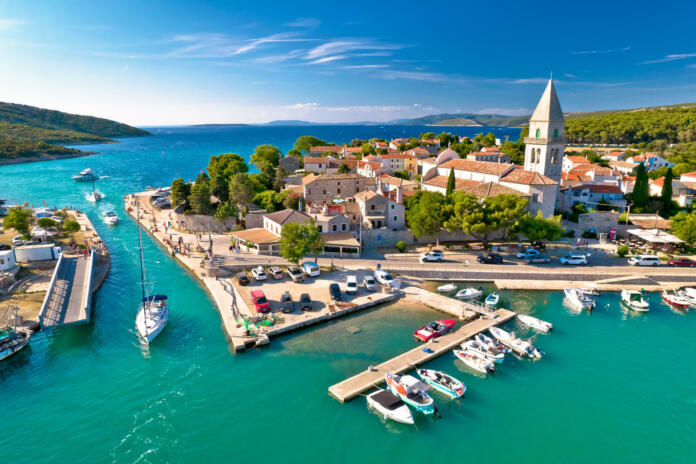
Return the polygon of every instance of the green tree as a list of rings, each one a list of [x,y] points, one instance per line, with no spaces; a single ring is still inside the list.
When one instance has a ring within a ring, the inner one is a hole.
[[[693,244],[696,240],[696,212],[687,213],[685,212],[681,212],[672,218],[671,222],[672,228],[672,232],[678,237],[688,243]]]
[[[279,193],[285,185],[284,179],[288,173],[280,166],[275,167],[275,172],[273,184],[273,189]]]
[[[281,209],[283,205],[283,201],[285,198],[285,196],[276,192],[272,190],[266,190],[256,194],[253,198],[253,202],[262,208],[267,210],[269,213],[277,211]]]
[[[455,191],[456,183],[455,178],[454,169],[450,169],[449,175],[446,186],[446,196],[448,197]]]
[[[317,138],[313,136],[300,136],[294,144],[294,149],[301,153],[305,155],[309,153],[309,149],[314,146],[322,146],[326,145],[326,142]]]
[[[362,156],[373,155],[376,153],[375,149],[369,142],[365,142],[362,146],[361,151]]]
[[[517,164],[524,164],[524,159],[525,149],[526,147],[522,137],[516,142],[512,142],[507,140],[501,144],[501,151],[509,156],[512,163]]]
[[[212,214],[213,210],[210,198],[210,187],[209,182],[206,182],[199,174],[199,177],[191,189],[191,194],[189,198],[190,207],[193,214],[204,215]]]
[[[39,227],[46,228],[50,228],[55,227],[59,224],[56,221],[48,217],[45,217],[38,219],[37,224]]]
[[[408,172],[409,171],[403,170],[401,171],[397,171],[393,173],[393,176],[398,178],[406,180],[410,180],[410,176]]]
[[[238,213],[237,207],[228,201],[223,203],[219,203],[216,209],[214,216],[216,220],[221,221],[229,217],[236,217]]]
[[[266,179],[266,185],[270,187],[272,184],[275,177],[275,170],[279,163],[281,152],[277,147],[269,144],[265,144],[256,147],[254,154],[251,155],[250,161],[259,169],[259,173]]]
[[[660,213],[663,217],[667,217],[671,214],[673,207],[673,202],[672,198],[673,190],[672,186],[673,176],[672,169],[668,168],[664,178],[664,181],[661,192],[661,196],[660,196],[662,205],[661,208]]]
[[[338,169],[338,173],[349,173],[351,172],[351,168],[344,162],[342,163],[341,163]]]
[[[20,206],[20,207],[11,208],[8,213],[3,222],[3,229],[7,230],[11,228],[16,230],[26,237],[29,233],[29,227],[31,215],[31,211]]]
[[[410,229],[416,238],[425,235],[438,235],[440,232],[446,219],[446,200],[444,196],[438,192],[422,191],[406,199],[406,210],[405,217]]]
[[[191,184],[185,183],[182,178],[178,178],[173,181],[171,185],[171,202],[173,207],[176,208],[179,204],[184,203],[188,203],[188,199],[190,195],[191,191]]]
[[[474,195],[456,191],[453,195],[452,216],[443,224],[447,230],[460,230],[477,238],[483,242],[484,246],[488,244],[490,233],[503,229],[507,230],[526,214],[526,209],[528,205],[528,200],[515,194],[503,194],[493,197],[486,198],[482,201]]]
[[[210,187],[211,193],[217,197],[222,202],[228,201],[229,185],[229,180],[234,174],[242,172],[248,172],[248,166],[243,157],[234,153],[226,153],[216,156],[211,156],[207,169],[210,179]]]
[[[610,211],[614,208],[612,208],[612,205],[603,195],[602,197],[598,202],[596,206],[598,211]]]
[[[240,209],[245,209],[250,201],[254,194],[254,190],[252,186],[248,174],[244,173],[237,173],[230,178],[229,185],[229,202],[233,205]]]
[[[318,228],[311,219],[303,224],[295,223],[291,223],[284,225],[281,231],[280,247],[282,256],[292,264],[297,265],[301,259],[308,255],[317,255],[323,251],[324,247],[324,242]]]
[[[74,233],[75,233],[81,230],[81,226],[80,225],[77,221],[70,219],[63,222],[63,230],[70,234],[72,238]]]
[[[533,242],[552,241],[561,238],[564,234],[564,230],[561,224],[561,215],[556,216],[552,215],[546,219],[541,212],[539,210],[534,218],[529,214],[524,215],[519,221],[517,225],[517,230],[528,239]]]
[[[643,208],[647,204],[649,197],[649,181],[645,167],[643,163],[640,163],[636,170],[636,178],[632,195],[632,200],[635,207]]]

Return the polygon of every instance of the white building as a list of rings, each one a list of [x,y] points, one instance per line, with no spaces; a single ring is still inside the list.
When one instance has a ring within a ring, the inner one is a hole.
[[[14,268],[16,264],[14,253],[12,250],[0,250],[0,272],[8,271]]]

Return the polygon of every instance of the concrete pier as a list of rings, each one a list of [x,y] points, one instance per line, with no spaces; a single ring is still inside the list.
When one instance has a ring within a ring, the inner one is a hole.
[[[350,401],[364,392],[383,383],[386,373],[401,374],[427,362],[455,348],[464,341],[483,331],[511,320],[517,315],[513,312],[505,309],[499,309],[486,318],[482,317],[466,324],[447,334],[399,355],[383,363],[368,369],[356,375],[329,387],[329,393],[342,402]],[[428,353],[422,350],[427,346],[434,352]]]

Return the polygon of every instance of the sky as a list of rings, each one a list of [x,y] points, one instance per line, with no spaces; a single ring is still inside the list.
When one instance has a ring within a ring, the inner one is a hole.
[[[272,1],[86,1],[0,0],[0,100],[108,118],[139,126],[215,123],[252,123],[291,119],[327,122],[384,121],[447,112],[464,112],[518,115],[531,114],[549,76],[553,75],[564,112],[642,107],[696,101],[696,1],[590,0],[581,2],[513,1],[390,2]]]

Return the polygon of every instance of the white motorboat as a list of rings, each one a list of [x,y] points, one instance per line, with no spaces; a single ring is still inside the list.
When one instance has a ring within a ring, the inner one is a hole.
[[[441,371],[426,369],[418,369],[417,372],[420,378],[429,385],[453,399],[462,397],[466,391],[466,387],[461,381],[446,373]]]
[[[104,214],[103,219],[105,223],[111,225],[115,225],[118,223],[119,219],[115,212],[111,211],[108,211]]]
[[[593,310],[595,303],[594,299],[590,298],[576,289],[572,288],[565,288],[564,291],[565,296],[568,302],[573,306],[580,309],[584,309]]]
[[[388,373],[385,376],[385,381],[390,392],[397,396],[407,404],[415,408],[417,411],[427,415],[435,412],[434,400],[426,393],[430,387],[412,376],[408,375],[401,376]]]
[[[95,185],[94,181],[91,183],[93,184],[93,188],[92,192],[88,193],[86,197],[88,201],[95,203],[101,200],[105,196],[102,193],[97,191]]]
[[[486,374],[495,372],[495,367],[493,362],[476,352],[465,350],[459,350],[455,349],[453,351],[456,357],[469,367],[481,373]]]
[[[523,324],[545,333],[549,332],[553,329],[553,325],[550,323],[534,317],[528,315],[518,314],[517,319]]]
[[[493,308],[497,307],[497,306],[499,302],[499,294],[494,292],[490,294],[486,297],[485,302],[486,306]]]
[[[85,182],[98,180],[100,178],[99,177],[91,168],[87,168],[79,173],[79,174],[72,176],[72,179],[76,181],[85,181]]]
[[[140,248],[141,282],[142,292],[141,307],[136,317],[136,329],[143,340],[149,345],[164,329],[168,322],[168,301],[166,295],[148,295],[147,278],[145,268],[139,215],[140,207],[136,203],[139,242]]]
[[[481,289],[477,289],[472,287],[470,287],[458,291],[455,296],[459,299],[467,300],[472,299],[476,299],[481,297],[483,293]]]
[[[583,288],[576,288],[577,291],[584,295],[589,296],[599,296],[600,294],[598,290],[590,288],[585,287]]]
[[[390,419],[405,424],[414,424],[414,419],[409,408],[400,398],[386,390],[380,390],[367,396],[367,403],[368,407],[383,416],[384,420]]]
[[[507,332],[504,330],[497,327],[492,327],[488,330],[494,338],[511,349],[515,353],[521,356],[533,359],[540,359],[542,355],[540,351],[532,344],[528,341],[517,338],[514,332]]]
[[[497,341],[488,336],[483,333],[479,333],[474,336],[474,340],[475,340],[484,345],[489,349],[494,348],[504,354],[507,354],[511,352],[509,348]]]
[[[456,290],[457,288],[458,287],[454,284],[451,283],[443,285],[437,287],[437,290],[441,293],[450,293]]]
[[[686,289],[679,290],[677,293],[678,297],[679,296],[689,303],[690,306],[696,308],[696,289],[690,288],[684,288]]]
[[[662,296],[662,300],[669,305],[680,310],[688,311],[691,302],[680,296],[673,289],[670,293],[665,289],[663,289]]]
[[[499,364],[503,362],[505,357],[505,353],[494,346],[473,339],[466,341],[460,345],[463,350],[477,353],[489,360],[495,363]]]
[[[650,308],[649,307],[649,303],[644,299],[641,291],[635,290],[622,290],[621,295],[621,303],[630,309],[634,310],[638,312],[648,312]]]

